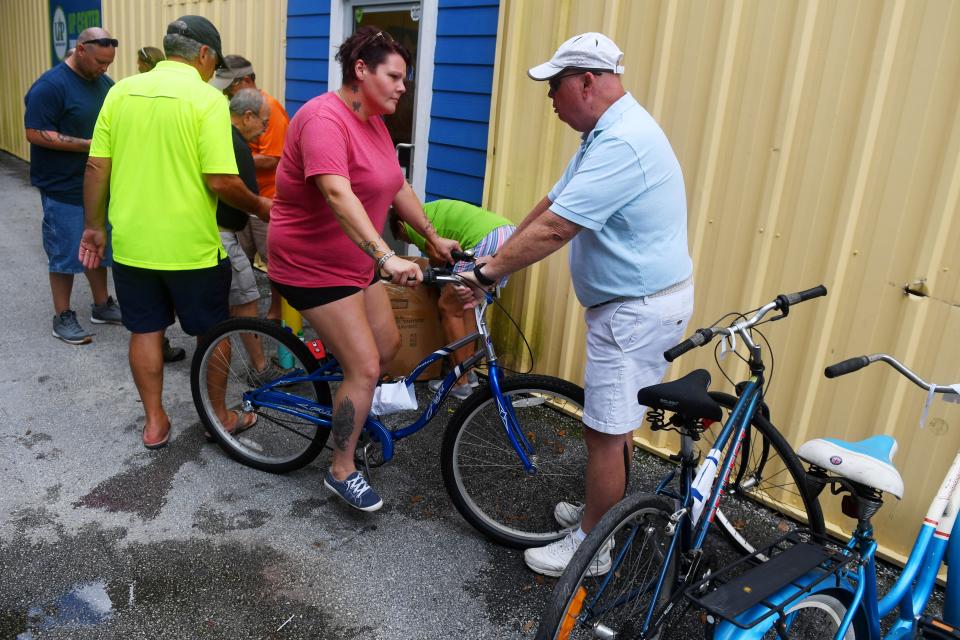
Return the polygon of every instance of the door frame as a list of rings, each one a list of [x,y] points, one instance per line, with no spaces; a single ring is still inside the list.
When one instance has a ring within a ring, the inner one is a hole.
[[[415,117],[413,125],[413,172],[411,176],[412,187],[422,202],[425,196],[432,90],[434,74],[434,58],[436,46],[437,21],[439,0],[419,0],[421,6],[420,29],[418,45],[417,76],[417,93],[414,107]],[[328,86],[331,91],[339,89],[342,84],[340,64],[335,60],[336,48],[345,38],[351,27],[354,7],[358,5],[380,5],[405,4],[404,0],[331,0],[330,13],[330,39],[331,47],[328,72]]]

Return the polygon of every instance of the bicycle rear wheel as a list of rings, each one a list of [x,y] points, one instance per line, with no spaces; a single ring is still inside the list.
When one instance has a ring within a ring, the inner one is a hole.
[[[304,344],[291,333],[272,323],[252,318],[236,318],[218,324],[199,344],[191,365],[191,388],[195,406],[206,429],[231,457],[246,465],[269,472],[280,473],[300,468],[314,460],[322,450],[329,435],[329,428],[321,427],[302,415],[317,415],[317,405],[331,406],[331,394],[327,383],[301,379],[317,369],[318,363]],[[278,407],[266,407],[252,390],[268,385],[273,381],[257,379],[251,353],[260,349],[266,362],[282,374],[281,379],[290,378],[294,381],[275,385],[273,391],[284,395],[273,403]],[[239,433],[232,432],[224,422],[249,420],[250,413],[256,416],[256,424]],[[223,406],[237,416],[224,416]],[[299,417],[290,411],[300,411]]]
[[[605,514],[580,546],[556,585],[545,609],[536,636],[537,640],[583,640],[597,638],[637,638],[649,614],[669,599],[676,577],[677,554],[666,557],[671,537],[666,533],[671,512],[666,501],[648,494],[634,494],[621,501]],[[610,571],[596,575],[600,555],[606,555],[608,548],[612,562]],[[669,562],[656,602],[652,597],[664,563]],[[647,638],[656,637],[656,629],[648,629]]]
[[[454,504],[463,517],[486,536],[503,545],[520,548],[549,544],[566,533],[553,517],[554,505],[563,500],[583,502],[584,476],[587,454],[582,425],[583,389],[569,382],[549,376],[519,375],[503,379],[500,386],[505,401],[509,404],[523,434],[533,449],[531,457],[536,472],[527,473],[508,438],[497,406],[489,387],[481,387],[466,399],[449,421],[444,437],[441,455],[441,466],[445,485]]]
[[[806,475],[802,464],[785,438],[762,413],[757,411],[745,435],[724,491],[714,523],[739,552],[748,554],[792,529],[805,524],[815,534],[825,534],[823,515],[818,499],[806,492]],[[721,392],[711,392],[711,396],[729,412],[736,403],[737,397]],[[704,431],[698,445],[703,456],[713,445],[715,433],[709,429]]]

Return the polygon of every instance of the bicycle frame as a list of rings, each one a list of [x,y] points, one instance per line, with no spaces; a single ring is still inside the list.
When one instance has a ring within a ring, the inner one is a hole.
[[[520,428],[512,407],[503,397],[500,385],[503,373],[498,363],[491,336],[485,321],[485,311],[495,297],[488,293],[486,300],[474,309],[477,331],[436,350],[423,359],[404,379],[415,381],[427,367],[465,345],[480,342],[477,351],[464,362],[457,365],[447,375],[425,409],[413,423],[397,429],[390,429],[374,415],[368,415],[363,430],[381,445],[383,462],[391,461],[395,454],[394,443],[419,431],[431,421],[458,378],[485,360],[488,367],[488,382],[499,412],[505,433],[527,473],[536,473],[536,468],[531,459],[535,450]],[[332,356],[309,376],[296,373],[284,376],[243,394],[244,410],[248,411],[258,406],[272,409],[308,421],[325,428],[331,428],[333,408],[286,393],[279,388],[287,384],[343,381],[343,375],[338,361]],[[458,282],[457,276],[436,276],[438,281]]]
[[[853,625],[859,637],[890,640],[912,638],[918,619],[922,615],[936,584],[938,575],[945,559],[948,565],[946,596],[944,606],[944,621],[955,626],[960,624],[960,480],[960,453],[957,453],[928,509],[904,567],[894,584],[882,599],[877,596],[875,553],[877,548],[869,518],[861,520],[845,547],[859,557],[856,563],[838,573],[836,580],[825,580],[809,592],[814,594],[827,592],[842,600],[847,610],[837,629],[834,640],[842,640]],[[745,639],[760,638],[778,623],[779,616],[774,616],[751,628],[743,629],[780,603],[792,602],[803,586],[785,586],[769,599],[773,606],[756,605],[736,618],[741,627],[729,622],[719,624],[714,635],[714,639],[729,638]],[[827,369],[828,376],[843,375],[875,361],[885,361],[924,390],[956,394],[955,388],[928,384],[893,358],[884,354],[848,359]],[[897,616],[886,635],[881,637],[881,620],[895,612]],[[815,574],[811,572],[799,581],[806,585]],[[782,619],[788,626],[791,619],[789,611]]]

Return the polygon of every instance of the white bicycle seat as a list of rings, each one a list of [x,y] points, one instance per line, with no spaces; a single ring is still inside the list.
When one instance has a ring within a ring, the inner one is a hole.
[[[855,443],[832,438],[819,438],[804,443],[797,451],[797,455],[802,459],[834,474],[883,492],[902,498],[904,484],[901,475],[893,465],[892,461],[898,446],[895,439],[886,435],[877,435]]]

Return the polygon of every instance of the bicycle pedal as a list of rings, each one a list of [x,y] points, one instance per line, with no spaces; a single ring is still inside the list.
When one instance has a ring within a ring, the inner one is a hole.
[[[916,638],[922,638],[932,640],[960,640],[960,629],[928,615],[923,617],[918,621]]]

